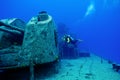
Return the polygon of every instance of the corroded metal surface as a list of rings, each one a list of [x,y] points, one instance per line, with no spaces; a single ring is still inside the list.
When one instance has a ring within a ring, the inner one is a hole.
[[[9,34],[10,35],[11,35],[13,39],[17,37],[16,36],[18,37],[17,40],[20,36],[14,32],[20,32],[20,35],[23,35],[24,38],[19,38],[22,39],[22,44],[18,44],[20,40],[14,41],[7,40],[5,37],[6,42],[3,41],[5,40],[2,40],[3,37],[0,38],[1,39],[1,43],[3,43],[3,46],[6,43],[11,43],[3,48],[1,44],[1,48],[2,47],[0,50],[0,69],[5,69],[16,68],[30,66],[32,60],[33,65],[46,63],[51,62],[52,62],[58,59],[58,54],[57,39],[56,26],[51,16],[48,15],[48,20],[46,16],[46,21],[44,18],[43,20],[45,21],[38,21],[38,17],[37,16],[32,18],[27,24],[24,31],[24,28],[20,28],[17,23],[20,22],[22,23],[22,21],[17,21],[16,24],[12,22],[16,21],[13,19],[10,20],[12,21],[6,20],[1,20],[0,24],[1,32],[1,33],[6,35],[7,38]],[[15,33],[16,35],[15,37],[13,34],[10,33]],[[10,39],[12,38],[10,37],[9,37]],[[45,17],[40,17],[43,18]],[[19,24],[22,25],[24,24]],[[3,26],[5,27],[2,27]]]

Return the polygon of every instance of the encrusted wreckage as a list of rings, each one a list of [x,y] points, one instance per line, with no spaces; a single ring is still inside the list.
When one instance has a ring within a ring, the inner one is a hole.
[[[0,20],[0,69],[3,69],[16,68],[30,66],[32,62],[33,65],[46,63],[51,62],[52,62],[58,59],[58,54],[57,37],[56,26],[51,16],[47,14],[47,13],[43,11],[44,12],[40,12],[38,16],[32,17],[32,19],[26,24],[21,20],[16,18],[10,19],[8,19]]]

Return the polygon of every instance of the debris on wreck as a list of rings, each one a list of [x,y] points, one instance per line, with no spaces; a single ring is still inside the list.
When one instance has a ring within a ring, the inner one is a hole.
[[[48,15],[47,12],[43,12],[45,11],[41,12],[36,16],[32,18],[27,24],[23,21],[19,19],[15,18],[11,19],[6,19],[0,20],[0,69],[10,69],[31,66],[31,62],[32,64],[32,66],[39,64],[42,64],[52,62],[57,60],[58,58],[58,54],[57,39],[57,35],[56,26],[52,17],[53,16]]]

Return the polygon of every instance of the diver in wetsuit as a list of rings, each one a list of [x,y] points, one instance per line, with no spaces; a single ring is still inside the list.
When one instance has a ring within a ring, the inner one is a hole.
[[[78,57],[77,43],[77,42],[81,41],[80,42],[83,40],[77,39],[72,38],[70,35],[64,35],[63,38],[64,43],[62,47],[62,56],[66,58],[74,58]]]
[[[68,44],[73,44],[75,47],[77,42],[81,42],[83,40],[78,39],[74,39],[69,35],[64,35],[63,40]]]

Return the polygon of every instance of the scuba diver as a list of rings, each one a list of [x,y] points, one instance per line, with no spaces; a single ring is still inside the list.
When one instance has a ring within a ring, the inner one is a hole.
[[[83,41],[79,39],[75,39],[73,38],[69,35],[64,35],[63,38],[64,42],[68,44],[73,44],[75,47],[77,42],[81,42]]]
[[[75,39],[73,38],[69,35],[64,35],[62,39],[64,41],[61,49],[61,57],[64,58],[69,58],[69,59],[73,58],[77,58],[79,54],[77,47],[77,42],[81,42],[83,41],[79,39]]]

